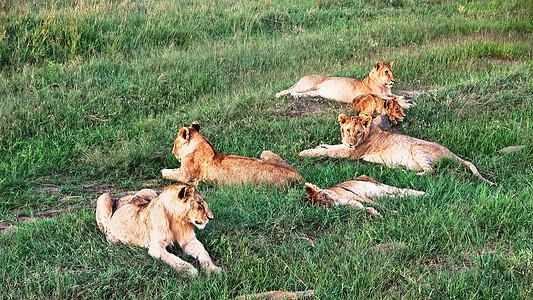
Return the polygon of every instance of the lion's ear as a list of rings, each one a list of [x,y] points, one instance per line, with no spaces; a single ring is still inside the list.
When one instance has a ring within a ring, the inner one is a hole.
[[[190,132],[189,134],[189,129],[185,127],[183,127],[179,130],[178,134],[178,138],[181,138],[187,140],[189,138]]]
[[[379,70],[382,66],[383,68],[383,63],[381,61],[377,61],[379,62],[376,62],[375,67],[376,70]]]
[[[320,190],[316,185],[309,183],[305,183],[306,191],[308,195],[306,196],[310,197],[314,196],[314,195],[320,191]]]
[[[193,121],[195,122],[192,122],[191,127],[197,131],[198,133],[200,130],[200,126],[198,122],[197,121]]]
[[[347,123],[351,120],[350,117],[349,117],[344,114],[340,114],[338,117],[339,122],[341,126],[346,124]]]
[[[365,127],[366,128],[370,126],[371,124],[372,118],[369,116],[362,118],[361,123],[360,121],[361,126]]]
[[[393,61],[390,61],[388,64],[392,71],[393,64]]]
[[[390,99],[388,101],[387,99],[384,103],[384,107],[385,109],[389,109],[393,107],[394,103],[394,101]]]
[[[194,192],[194,187],[188,186],[183,186],[178,193],[178,199],[182,201],[182,202],[186,202],[187,200],[193,196]]]

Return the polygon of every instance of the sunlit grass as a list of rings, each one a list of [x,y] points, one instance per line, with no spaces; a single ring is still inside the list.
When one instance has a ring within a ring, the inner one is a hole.
[[[7,1],[0,15],[0,222],[17,226],[11,233],[0,235],[0,272],[5,288],[0,290],[0,298],[138,298],[229,299],[239,295],[275,290],[313,290],[319,299],[355,298],[532,298],[532,229],[533,134],[532,5],[518,1],[338,1],[125,1]],[[217,186],[203,183],[198,186],[216,216],[206,229],[196,233],[225,273],[212,277],[184,278],[162,262],[152,259],[143,248],[109,245],[95,227],[93,208],[101,185],[118,191],[140,189],[147,180],[160,187],[170,182],[160,179],[160,169],[179,166],[170,149],[179,128],[199,120],[204,136],[224,153],[258,157],[263,150],[273,150],[293,165],[307,181],[325,187],[365,174],[390,185],[427,191],[425,198],[379,199],[376,207],[385,216],[378,220],[346,206],[329,209],[304,206],[304,186],[290,188]],[[288,87],[304,75],[315,74],[364,78],[377,60],[395,61],[395,93],[422,93],[401,126],[403,133],[440,143],[477,166],[482,175],[498,184],[488,188],[464,168],[444,160],[434,174],[421,177],[402,168],[392,169],[370,163],[327,158],[299,158],[298,151],[324,143],[340,143],[337,114],[350,112],[350,106],[332,102],[273,98],[275,93]],[[45,220],[21,223],[21,216],[37,217],[45,209],[77,208]],[[503,154],[496,151],[511,145],[526,145],[523,151]],[[378,245],[401,245],[382,253]],[[44,183],[58,188],[54,194],[42,188]]]

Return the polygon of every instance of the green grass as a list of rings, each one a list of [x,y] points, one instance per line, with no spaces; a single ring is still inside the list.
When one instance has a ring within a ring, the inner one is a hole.
[[[7,1],[0,13],[0,222],[17,226],[16,230],[0,235],[0,298],[135,298],[226,299],[245,294],[277,290],[313,290],[319,299],[355,298],[486,298],[523,299],[533,297],[533,198],[531,194],[533,178],[533,5],[526,1],[420,1],[412,0],[376,1],[153,1]],[[376,207],[385,217],[377,220],[347,206],[329,209],[304,206],[304,186],[290,188],[217,186],[203,183],[198,186],[216,217],[198,236],[224,273],[212,277],[185,278],[141,248],[109,245],[94,223],[95,198],[104,187],[119,192],[140,189],[145,182],[154,179],[158,188],[171,183],[160,178],[160,169],[180,166],[170,151],[178,129],[199,120],[204,135],[223,153],[258,157],[264,149],[275,151],[295,167],[307,181],[325,187],[364,174],[391,185],[427,191],[425,198],[380,199]],[[409,110],[401,129],[405,134],[438,142],[476,165],[483,175],[498,185],[489,188],[461,166],[445,161],[434,174],[422,177],[403,168],[393,169],[370,163],[327,158],[299,158],[297,152],[324,143],[340,143],[337,114],[350,112],[349,106],[326,101],[310,102],[308,106],[290,99],[276,99],[273,95],[309,73],[364,78],[377,60],[394,61],[397,90],[423,90],[415,107]],[[526,145],[523,151],[501,154],[496,151],[510,145]],[[377,251],[376,245],[394,243],[404,246],[388,251]],[[38,219],[48,211],[74,208],[47,219]],[[24,216],[36,216],[36,222],[21,222]]]

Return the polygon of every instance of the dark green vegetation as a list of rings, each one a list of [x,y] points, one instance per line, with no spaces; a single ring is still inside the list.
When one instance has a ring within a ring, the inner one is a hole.
[[[168,296],[185,299],[226,298],[263,291],[313,289],[319,299],[356,298],[533,298],[533,167],[533,4],[529,1],[419,1],[411,0],[337,1],[96,1],[6,1],[0,12],[0,219],[2,226],[15,225],[17,229],[0,235],[0,298],[161,298]],[[385,216],[378,220],[348,207],[328,209],[303,206],[304,185],[287,189],[199,185],[216,218],[197,234],[224,273],[213,277],[184,278],[162,262],[150,258],[145,249],[109,245],[97,230],[93,211],[98,193],[107,188],[117,192],[140,189],[149,179],[157,188],[171,183],[160,179],[159,169],[180,166],[171,153],[172,143],[179,128],[199,120],[204,134],[221,152],[257,157],[264,148],[274,151],[293,164],[306,180],[324,188],[362,173],[390,185],[427,191],[423,198],[381,199],[377,208]],[[491,188],[482,183],[466,169],[445,161],[436,173],[422,177],[402,168],[390,169],[375,164],[324,158],[298,158],[298,151],[324,143],[340,143],[336,115],[349,112],[349,105],[310,100],[275,99],[273,95],[309,73],[364,78],[377,60],[395,61],[396,94],[406,90],[423,91],[402,126],[403,133],[441,143],[460,156],[473,162],[484,176],[498,184]],[[501,154],[496,151],[510,145],[527,145],[521,152]],[[35,216],[37,221],[22,223],[23,216]]]

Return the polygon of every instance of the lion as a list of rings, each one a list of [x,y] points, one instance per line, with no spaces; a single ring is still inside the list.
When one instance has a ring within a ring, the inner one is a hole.
[[[289,88],[274,95],[278,98],[289,94],[295,99],[306,96],[311,97],[318,97],[348,103],[352,103],[353,98],[362,94],[372,94],[385,99],[390,99],[397,98],[401,106],[406,109],[415,104],[411,101],[406,101],[403,97],[392,94],[391,89],[394,83],[393,71],[392,70],[393,62],[385,63],[378,61],[367,77],[362,80],[342,77],[329,77],[321,75],[311,75],[303,77],[295,84]]]
[[[368,116],[373,117],[379,115],[387,115],[390,121],[395,124],[399,121],[401,122],[405,116],[405,114],[402,108],[398,102],[398,98],[388,99],[384,99],[380,97],[374,95],[368,94],[364,94],[358,96],[353,99],[352,106],[354,110],[359,112],[360,117]]]
[[[395,187],[380,183],[371,177],[365,175],[361,175],[352,180],[346,181],[325,189],[319,189],[316,185],[309,183],[305,183],[307,194],[306,201],[311,204],[330,207],[338,205],[349,205],[359,209],[364,209],[373,216],[380,216],[380,213],[371,207],[366,207],[360,202],[372,204],[375,204],[374,199],[385,196],[391,197],[412,195],[413,196],[423,196],[425,192]]]
[[[480,175],[476,167],[470,162],[462,159],[440,144],[418,139],[405,135],[382,131],[375,126],[371,126],[372,118],[367,116],[363,118],[356,116],[351,118],[343,114],[338,117],[341,129],[342,144],[338,145],[321,145],[313,149],[304,150],[298,154],[301,156],[325,156],[346,158],[353,159],[362,159],[366,161],[384,164],[390,167],[394,167],[400,165],[405,166],[409,169],[421,171],[417,174],[423,175],[433,171],[433,166],[440,158],[448,158],[453,159],[468,167],[477,177],[488,184],[493,185],[494,183],[486,179]]]
[[[200,126],[197,122],[193,122],[189,128],[184,127],[179,130],[172,152],[181,163],[180,169],[162,169],[162,175],[164,178],[184,182],[194,182],[203,180],[220,184],[234,184],[239,185],[251,183],[255,185],[265,182],[278,186],[285,186],[300,182],[303,180],[302,176],[290,165],[278,155],[270,151],[263,151],[260,159],[231,155],[225,155],[218,152],[199,132]]]
[[[202,269],[208,273],[222,271],[219,267],[214,265],[208,253],[200,242],[195,238],[194,227],[201,229],[205,227],[209,220],[213,219],[213,215],[204,199],[192,185],[180,183],[166,187],[160,195],[150,189],[144,189],[133,195],[122,197],[116,203],[116,208],[113,208],[115,203],[107,193],[100,196],[97,201],[96,214],[96,220],[100,231],[104,233],[109,242],[130,244],[148,248],[148,253],[153,257],[162,260],[178,271],[185,271],[193,276],[198,272],[195,267],[166,250],[167,246],[178,243],[185,253],[197,259]]]

